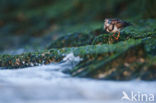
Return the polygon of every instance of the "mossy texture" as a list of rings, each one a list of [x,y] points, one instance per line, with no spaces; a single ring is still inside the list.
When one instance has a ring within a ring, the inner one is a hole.
[[[22,0],[2,0],[0,3],[0,52],[0,67],[12,69],[17,68],[21,68],[40,65],[44,64],[48,64],[56,62],[60,62],[66,55],[72,52],[76,56],[80,56],[83,60],[71,70],[65,71],[63,72],[69,73],[73,76],[83,77],[87,77],[99,79],[124,80],[138,79],[149,80],[156,80],[156,18],[155,20],[156,14],[154,9],[156,4],[155,0],[94,0]],[[103,27],[104,19],[108,17],[118,17],[123,20],[129,21],[132,25],[121,30],[121,34],[119,40],[115,40],[112,36],[112,34],[105,31]],[[32,52],[21,53],[11,55],[1,51],[23,48],[27,47],[28,46],[27,50],[33,48]],[[140,6],[138,9],[138,5]]]

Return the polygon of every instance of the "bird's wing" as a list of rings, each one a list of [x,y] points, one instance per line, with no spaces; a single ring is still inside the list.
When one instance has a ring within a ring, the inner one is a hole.
[[[111,24],[114,25],[118,23],[118,20],[116,19],[111,19]]]
[[[124,23],[123,22],[119,22],[119,20],[116,24],[117,28],[123,28],[124,27]]]

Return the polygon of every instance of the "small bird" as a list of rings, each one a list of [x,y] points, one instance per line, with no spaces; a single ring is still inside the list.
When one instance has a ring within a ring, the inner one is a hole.
[[[108,32],[109,32],[113,33],[113,37],[117,40],[119,39],[120,35],[120,30],[126,27],[131,25],[131,24],[125,21],[123,21],[119,19],[114,19],[106,18],[104,21],[104,29]],[[115,37],[115,34],[118,33],[117,37]]]

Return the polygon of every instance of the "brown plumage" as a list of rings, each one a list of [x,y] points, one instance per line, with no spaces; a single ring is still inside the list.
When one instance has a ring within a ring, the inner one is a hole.
[[[128,22],[123,21],[119,19],[105,19],[104,25],[104,29],[108,32],[114,33],[113,36],[117,41],[120,36],[120,30],[130,25]],[[116,38],[115,35],[117,32],[118,34],[118,35]]]

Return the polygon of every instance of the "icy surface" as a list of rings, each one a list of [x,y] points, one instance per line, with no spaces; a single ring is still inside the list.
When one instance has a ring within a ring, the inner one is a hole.
[[[124,91],[128,93],[132,92],[130,91],[145,93],[152,93],[156,96],[156,82],[150,82],[138,81],[136,80],[124,82],[114,81],[106,81],[90,79],[80,78],[75,78],[70,76],[70,75],[62,73],[63,68],[64,69],[70,69],[72,68],[82,60],[80,57],[76,57],[71,53],[65,57],[62,62],[53,64],[37,66],[36,67],[32,67],[21,69],[7,70],[1,69],[0,72],[0,103],[54,103],[123,103],[121,102],[126,103],[126,102],[121,101],[122,93]]]

